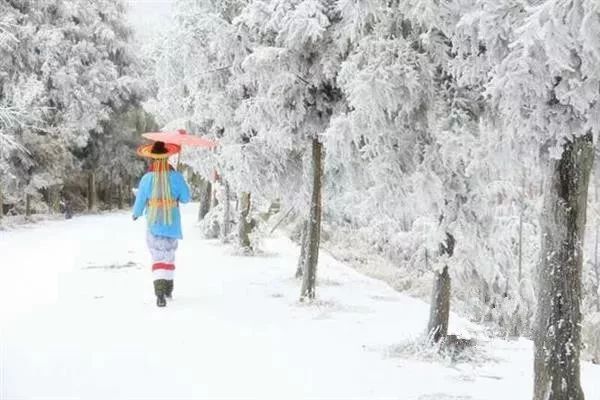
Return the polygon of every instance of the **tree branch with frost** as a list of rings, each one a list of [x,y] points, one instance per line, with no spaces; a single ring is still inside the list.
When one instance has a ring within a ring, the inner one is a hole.
[[[0,107],[0,128],[5,127],[3,128],[9,127],[18,126],[22,124],[21,118],[23,118],[23,113],[18,109],[14,107]]]
[[[12,26],[13,30],[18,25],[4,23],[0,23],[0,45],[5,45],[12,48],[19,42],[18,38],[14,34],[9,31]]]

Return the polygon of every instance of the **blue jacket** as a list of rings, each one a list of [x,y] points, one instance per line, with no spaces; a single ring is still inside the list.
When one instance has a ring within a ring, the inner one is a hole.
[[[152,193],[152,187],[155,173],[149,172],[142,177],[139,184],[133,209],[133,215],[136,219],[147,211],[147,205]],[[162,221],[157,221],[149,226],[150,232],[155,235],[179,239],[182,239],[181,218],[178,205],[172,208],[172,223],[167,225],[162,223]],[[190,201],[190,193],[189,188],[184,179],[182,174],[176,171],[169,171],[169,180],[171,187],[171,194],[174,200],[182,203],[186,203]]]

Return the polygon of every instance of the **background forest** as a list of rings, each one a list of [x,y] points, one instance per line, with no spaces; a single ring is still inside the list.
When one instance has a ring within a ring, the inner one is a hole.
[[[446,336],[447,308],[488,326],[491,336],[535,338],[537,318],[553,306],[540,294],[556,287],[545,277],[553,275],[548,255],[563,252],[582,258],[581,275],[570,282],[582,316],[582,358],[600,364],[600,267],[598,257],[600,221],[600,171],[595,158],[600,119],[600,3],[594,0],[337,0],[176,0],[175,15],[154,42],[137,42],[126,20],[124,3],[112,0],[0,0],[0,218],[58,213],[68,203],[77,213],[130,206],[133,188],[146,167],[134,153],[143,131],[184,129],[219,141],[215,151],[185,149],[181,161],[200,204],[199,221],[206,236],[232,242],[246,254],[260,253],[260,240],[278,225],[302,245],[302,258],[289,271],[303,277],[301,299],[314,298],[319,246],[368,275],[384,280],[397,289],[429,300],[433,292],[429,334]],[[564,220],[574,224],[569,232],[583,232],[583,254],[565,244]],[[561,192],[573,201],[560,210]]]

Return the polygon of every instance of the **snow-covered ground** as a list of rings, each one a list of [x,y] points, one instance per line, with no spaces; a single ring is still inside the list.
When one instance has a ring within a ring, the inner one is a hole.
[[[524,340],[511,342],[485,339],[476,326],[452,316],[451,331],[480,338],[480,344],[474,362],[464,363],[413,357],[405,351],[397,351],[406,340],[419,336],[426,324],[428,305],[396,292],[384,283],[365,277],[323,254],[320,265],[319,301],[312,305],[298,303],[299,285],[293,277],[298,249],[285,238],[277,237],[267,241],[265,255],[258,257],[231,256],[230,250],[216,241],[203,241],[194,226],[195,204],[184,207],[186,239],[179,244],[175,298],[164,310],[155,307],[144,239],[144,221],[132,222],[128,213],[81,217],[66,221],[52,221],[0,233],[1,274],[0,305],[0,400],[33,399],[366,399],[441,400],[459,399],[504,400],[531,399],[532,389],[532,344]],[[587,400],[600,400],[600,367],[583,364],[583,382]]]

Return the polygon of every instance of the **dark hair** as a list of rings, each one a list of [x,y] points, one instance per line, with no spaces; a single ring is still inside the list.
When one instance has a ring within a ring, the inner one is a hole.
[[[151,149],[151,153],[154,154],[164,154],[168,152],[168,150],[165,145],[165,143],[161,141],[158,141],[154,143]]]

